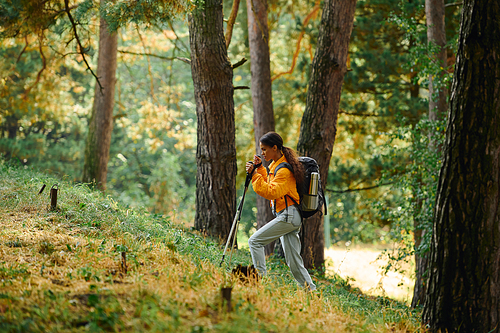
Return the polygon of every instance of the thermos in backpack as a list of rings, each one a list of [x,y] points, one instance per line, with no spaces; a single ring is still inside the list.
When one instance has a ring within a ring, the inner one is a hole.
[[[297,182],[297,189],[300,199],[300,212],[302,218],[308,218],[321,211],[322,206],[324,205],[324,214],[327,215],[327,207],[320,181],[319,167],[316,161],[309,157],[299,157],[298,159],[304,168],[304,181],[299,184]],[[274,172],[275,176],[281,168],[285,167],[293,173],[293,167],[288,163],[282,162],[275,168]],[[298,203],[294,201],[295,204],[299,205]],[[286,195],[285,200],[286,202]]]
[[[302,209],[305,211],[312,211],[317,209],[318,207],[318,200],[319,178],[319,173],[313,171],[310,175],[310,180],[308,193],[304,194],[303,196]]]

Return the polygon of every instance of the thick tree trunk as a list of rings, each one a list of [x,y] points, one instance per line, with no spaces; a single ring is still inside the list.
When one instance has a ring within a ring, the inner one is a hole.
[[[426,0],[425,3],[428,43],[436,45],[440,47],[440,51],[435,55],[435,60],[442,69],[439,75],[445,75],[447,66],[446,53],[445,9],[444,4],[444,0]],[[416,276],[412,303],[412,307],[424,304],[426,285],[424,276],[427,269],[428,261],[428,254],[419,253],[418,249],[424,236],[427,231],[418,223],[418,217],[415,221],[414,229]],[[447,106],[446,102],[448,91],[444,86],[440,89],[436,89],[434,81],[432,74],[429,78],[429,120],[443,120]],[[432,138],[433,133],[429,133],[430,137],[430,149],[439,149]]]
[[[191,65],[197,114],[197,144],[196,209],[195,228],[215,237],[226,239],[229,233],[236,209],[236,192],[235,183],[237,170],[236,165],[235,127],[233,93],[234,89],[232,84],[233,70],[228,60],[223,28],[222,0],[206,0],[201,8],[195,10],[189,18],[190,43],[191,51]]]
[[[317,160],[319,165],[322,185],[326,189],[329,165],[337,128],[337,121],[341,92],[344,76],[347,71],[346,64],[349,43],[353,25],[356,0],[325,0],[319,32],[319,38],[315,55],[312,66],[312,73],[308,90],[306,109],[302,119],[298,150],[299,154],[303,156],[309,156]],[[323,218],[319,213],[305,221],[303,228],[302,254],[306,268],[322,268],[324,264],[324,243]]]
[[[85,148],[84,165],[82,181],[85,183],[95,182],[100,189],[104,191],[106,187],[107,169],[113,124],[113,111],[115,95],[116,70],[117,66],[117,33],[109,33],[107,24],[103,18],[100,19],[100,29],[97,74],[102,90],[97,82],[95,86],[94,99],[91,117],[89,123],[89,129]],[[106,0],[101,0],[102,5]]]
[[[423,323],[429,325],[432,332],[500,332],[500,134],[500,18],[500,3],[496,0],[471,1],[464,0],[456,65],[453,79],[443,163],[439,180],[430,257],[429,280],[423,312]]]
[[[260,154],[259,140],[261,136],[270,131],[275,131],[275,126],[272,96],[272,86],[270,70],[268,21],[267,16],[267,0],[247,0],[248,31],[251,63],[251,87],[254,116],[254,128],[256,148],[256,153]],[[272,219],[274,218],[268,200],[257,195],[257,228],[259,229]],[[274,241],[265,247],[266,254],[269,255],[274,251]]]

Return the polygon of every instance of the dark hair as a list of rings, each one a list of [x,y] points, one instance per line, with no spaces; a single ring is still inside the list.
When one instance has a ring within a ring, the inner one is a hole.
[[[276,145],[278,149],[282,152],[289,164],[292,166],[293,174],[297,183],[301,184],[304,180],[304,169],[301,162],[298,159],[296,152],[291,148],[283,146],[283,139],[278,133],[274,132],[269,132],[260,137],[260,142],[265,145],[270,147],[274,147]]]

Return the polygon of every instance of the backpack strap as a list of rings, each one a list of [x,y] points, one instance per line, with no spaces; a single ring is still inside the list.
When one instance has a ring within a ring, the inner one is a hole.
[[[274,171],[274,175],[276,176],[276,174],[280,169],[284,167],[288,169],[293,173],[293,169],[291,165],[290,164],[286,162],[283,162],[281,163],[276,167]]]
[[[286,168],[290,170],[293,174],[293,169],[291,165],[290,164],[286,162],[282,162],[275,168],[274,173],[275,178],[277,173],[281,168]],[[284,196],[285,202],[285,206],[288,214],[288,212],[287,195]],[[276,212],[276,200],[274,200],[274,209]],[[290,197],[290,198],[295,204],[295,200],[292,200],[294,199]]]
[[[274,171],[274,175],[276,176],[276,173],[282,168],[286,168],[292,172],[293,175],[293,170],[292,166],[288,163],[286,162],[282,162],[276,167]],[[288,195],[286,195],[284,196],[286,209],[288,210],[287,197],[288,196],[297,207],[299,211],[299,213],[302,219],[303,219],[302,214],[301,207],[300,209],[300,204],[296,202],[293,198]],[[274,205],[276,208],[276,201],[275,199]]]

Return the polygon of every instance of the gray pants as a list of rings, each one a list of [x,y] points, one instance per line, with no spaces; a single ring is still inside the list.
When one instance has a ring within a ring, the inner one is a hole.
[[[298,210],[295,206],[291,206],[286,209],[278,213],[276,217],[254,233],[248,241],[253,263],[261,275],[266,275],[266,267],[264,246],[277,239],[280,238],[284,250],[286,263],[290,268],[292,274],[299,285],[315,291],[316,287],[304,266],[300,252],[301,246],[299,236],[299,232],[301,224],[301,218]]]

